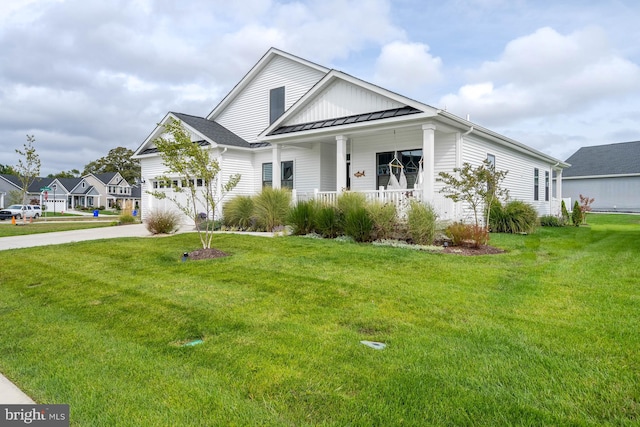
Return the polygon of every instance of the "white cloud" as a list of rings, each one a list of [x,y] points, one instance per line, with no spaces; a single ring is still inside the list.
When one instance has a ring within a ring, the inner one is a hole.
[[[429,54],[429,46],[425,44],[394,41],[383,46],[381,53],[376,61],[374,81],[382,86],[409,93],[415,92],[419,87],[440,82],[442,78],[442,60]]]
[[[483,63],[479,69],[466,72],[470,83],[461,87],[456,94],[448,94],[441,99],[440,105],[459,115],[471,114],[476,120],[488,125],[502,125],[521,119],[571,113],[585,110],[597,103],[640,91],[640,66],[617,54],[608,44],[604,32],[598,28],[592,27],[563,35],[550,28],[542,28],[531,34],[511,41],[498,60]]]

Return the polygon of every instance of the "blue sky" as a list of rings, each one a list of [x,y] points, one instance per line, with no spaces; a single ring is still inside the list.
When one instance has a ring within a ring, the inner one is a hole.
[[[169,110],[205,116],[269,48],[273,46],[325,66],[335,68],[433,106],[447,110],[563,160],[582,146],[640,140],[640,117],[640,2],[635,1],[409,0],[242,1],[212,0],[171,1],[129,0],[0,0],[0,163],[13,165],[18,161],[14,149],[22,147],[28,133],[35,135],[44,175],[83,166],[118,146],[135,149]]]

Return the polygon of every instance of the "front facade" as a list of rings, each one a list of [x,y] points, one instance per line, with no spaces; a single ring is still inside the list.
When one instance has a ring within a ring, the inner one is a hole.
[[[443,185],[437,180],[438,172],[449,172],[466,162],[476,166],[488,159],[499,170],[509,170],[504,183],[512,198],[529,202],[542,214],[557,213],[562,192],[560,184],[553,190],[551,176],[560,175],[567,164],[510,139],[451,114],[371,84],[341,72],[326,68],[272,48],[206,118],[168,113],[160,124],[172,119],[180,120],[191,133],[193,141],[210,150],[220,160],[223,180],[236,173],[242,174],[241,181],[229,196],[241,194],[250,195],[260,192],[263,186],[292,188],[297,199],[321,198],[330,201],[343,191],[364,192],[368,197],[397,203],[409,197],[433,204],[441,217],[448,219],[468,219],[471,213],[465,206],[453,203],[439,192]],[[143,188],[142,212],[169,207],[143,191],[158,190],[156,177],[166,173],[153,144],[154,139],[162,135],[163,129],[159,125],[136,151],[135,157],[141,160]]]
[[[133,190],[131,185],[123,178],[119,172],[108,172],[110,173],[87,174],[83,178],[87,185],[93,188],[92,194],[88,194],[86,199],[80,200],[92,200],[93,204],[97,198],[98,203],[93,206],[103,206],[107,209],[123,209],[127,207],[134,210],[140,201]]]
[[[593,211],[624,212],[640,212],[640,157],[640,141],[586,147],[582,147],[567,160],[573,166],[566,170],[563,179],[564,197],[571,198],[572,202],[579,199],[580,194],[595,199],[591,206]]]

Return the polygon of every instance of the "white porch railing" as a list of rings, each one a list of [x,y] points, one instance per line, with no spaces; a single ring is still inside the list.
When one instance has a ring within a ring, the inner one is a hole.
[[[413,189],[391,190],[386,190],[383,186],[376,190],[354,191],[352,192],[364,194],[366,201],[378,201],[384,204],[392,204],[395,206],[399,216],[404,218],[412,200],[422,202],[422,192]],[[320,191],[316,189],[311,193],[301,193],[295,192],[293,195],[294,202],[301,201],[315,200],[323,204],[332,205],[336,205],[339,193],[336,191]],[[454,219],[453,204],[450,200],[439,194],[433,199],[430,203],[436,211],[441,219]]]

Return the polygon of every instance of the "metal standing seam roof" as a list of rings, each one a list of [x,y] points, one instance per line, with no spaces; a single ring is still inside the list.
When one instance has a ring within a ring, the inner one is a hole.
[[[155,147],[151,148],[148,148],[139,153],[142,154],[150,154],[157,153],[159,150]],[[193,141],[193,143],[195,143],[201,146],[207,146],[211,145],[208,141],[202,140],[198,140],[200,141]]]
[[[564,170],[563,177],[597,176],[604,175],[640,174],[640,141],[632,141],[634,142],[618,143],[605,145],[582,147],[565,161],[573,166]]]
[[[343,125],[373,121],[394,117],[404,116],[413,114],[422,113],[422,111],[413,107],[407,106],[403,107],[374,112],[329,119],[280,127],[270,132],[267,136],[285,134],[323,128],[333,127]]]

